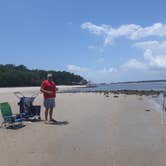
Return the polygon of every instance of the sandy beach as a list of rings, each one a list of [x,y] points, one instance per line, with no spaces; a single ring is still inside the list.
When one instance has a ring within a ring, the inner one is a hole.
[[[0,128],[0,165],[5,166],[72,166],[156,166],[166,166],[166,125],[161,125],[160,113],[148,102],[148,98],[144,96],[119,94],[117,98],[112,94],[106,97],[101,93],[57,93],[56,108],[53,117],[59,121],[68,121],[69,124],[65,125],[46,125],[43,121],[31,123],[25,122],[25,127],[15,130]],[[12,108],[13,112],[18,113],[19,108],[17,104],[18,100],[13,93],[15,91],[22,91],[26,96],[30,96],[34,92],[38,92],[39,88],[14,88],[0,89],[0,102],[8,101]],[[42,104],[42,96],[41,94],[35,99],[35,104]],[[42,118],[43,119],[44,109],[42,105]]]

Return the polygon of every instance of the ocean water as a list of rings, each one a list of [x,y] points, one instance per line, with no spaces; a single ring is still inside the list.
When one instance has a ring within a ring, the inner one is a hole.
[[[75,88],[71,90],[68,91],[77,92],[87,92],[102,91],[119,90],[150,90],[161,91],[165,91],[166,89],[166,81],[164,82],[152,82],[136,83],[118,83],[106,84],[102,85],[100,84],[96,84],[96,86],[94,87],[79,88]]]

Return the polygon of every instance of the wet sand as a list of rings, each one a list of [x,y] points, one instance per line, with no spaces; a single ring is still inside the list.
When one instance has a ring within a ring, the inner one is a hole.
[[[121,166],[166,166],[166,126],[160,124],[160,113],[158,112],[150,105],[146,96],[129,95],[119,94],[117,98],[112,94],[106,97],[101,93],[64,93],[66,94],[61,93],[57,94],[56,107],[54,114],[54,118],[60,121],[68,121],[69,125],[46,125],[43,121],[32,123],[24,123],[27,125],[24,128],[13,130],[0,129],[0,165],[5,166],[67,166]],[[0,94],[0,102],[7,101],[10,103],[14,112],[18,112],[17,99],[12,93],[12,91],[7,91]],[[30,95],[39,89],[24,90],[24,95]],[[38,104],[42,104],[42,97],[40,94],[34,103]],[[42,109],[42,119],[43,117],[43,106]]]

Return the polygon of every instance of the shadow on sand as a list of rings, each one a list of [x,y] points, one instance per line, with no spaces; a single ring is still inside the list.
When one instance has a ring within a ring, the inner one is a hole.
[[[68,125],[70,123],[67,121],[57,121],[53,122],[47,122],[44,124],[53,125],[57,125],[61,126],[64,125]]]
[[[27,125],[23,124],[21,125],[9,126],[5,128],[6,127],[2,127],[2,128],[15,130],[21,129],[25,127]]]

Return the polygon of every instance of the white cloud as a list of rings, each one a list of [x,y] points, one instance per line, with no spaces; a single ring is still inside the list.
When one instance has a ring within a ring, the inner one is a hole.
[[[149,49],[152,48],[157,45],[158,46],[159,46],[159,42],[155,40],[151,40],[153,41],[148,41],[138,42],[134,44],[134,46],[139,48],[146,49],[147,49],[147,46]]]
[[[145,59],[148,61],[149,65],[150,66],[154,68],[162,69],[166,69],[166,54],[162,55],[158,55],[156,54],[154,55],[152,51],[149,49],[147,49],[144,54]]]
[[[95,69],[93,68],[82,67],[75,65],[68,65],[67,68],[68,71],[83,76],[84,78],[93,82],[99,82],[97,83],[105,82],[109,83],[110,82],[124,81],[141,80],[163,79],[165,78],[165,70],[149,70],[149,65],[148,67],[146,63],[142,63],[138,61],[136,59],[132,59],[127,62],[126,63],[126,67],[125,64],[121,67],[117,68],[111,67],[105,68],[107,67]]]
[[[139,42],[135,43],[134,46],[141,49],[145,51],[145,50],[149,49],[150,50],[156,54],[166,54],[166,41],[161,41],[161,42],[154,40],[153,41],[149,41]]]
[[[150,66],[148,67],[159,69],[166,69],[166,41],[158,42],[160,41],[144,41],[146,42],[141,42],[134,44],[134,46],[143,50],[144,52],[144,58],[146,61],[146,63]]]
[[[142,63],[135,59],[130,59],[129,61],[122,65],[122,68],[126,70],[127,68],[127,70],[130,69],[137,69],[142,70],[147,69],[147,68],[146,64]]]
[[[112,78],[112,77],[115,73],[116,75],[117,69],[113,67],[105,68],[105,67],[101,69],[97,69],[82,67],[75,65],[69,65],[68,64],[67,69],[70,72],[74,72],[72,73],[78,74],[82,76],[86,79],[91,80],[93,80],[97,82],[104,82],[104,81],[108,82],[109,79]]]
[[[90,32],[94,34],[99,36],[99,35],[104,37],[104,46],[106,46],[112,44],[113,40],[120,37],[124,37],[129,39],[132,40],[136,40],[147,37],[154,36],[160,37],[165,36],[166,36],[166,24],[158,23],[154,23],[153,25],[145,27],[139,26],[141,25],[132,24],[128,24],[122,25],[117,28],[112,28],[112,26],[110,25],[104,25],[104,24],[99,26],[94,24],[90,22],[86,22],[81,25],[82,30],[83,29],[87,29]]]
[[[100,77],[100,80],[107,79],[105,80],[114,78],[116,80],[130,80],[134,79],[137,80],[142,79],[140,80],[149,79],[160,79],[165,78],[166,66],[166,24],[161,22],[153,24],[149,26],[143,26],[135,24],[125,24],[118,27],[114,28],[110,25],[96,25],[90,22],[86,22],[81,25],[81,29],[87,30],[91,33],[104,39],[103,45],[106,46],[111,45],[118,38],[125,38],[130,40],[136,44],[133,44],[134,48],[140,49],[143,53],[139,55],[139,58],[134,58],[136,57],[130,59],[125,63],[121,61],[122,65],[117,66],[116,68],[111,68],[113,67],[107,68],[103,67],[103,68],[99,70],[95,70],[89,69],[88,73],[91,78],[95,78]],[[98,62],[102,62],[105,60],[99,57]],[[98,50],[98,49],[92,47],[88,47],[91,49]],[[151,39],[148,41],[143,41],[143,40]],[[103,51],[105,49],[102,47]],[[132,74],[132,79],[131,77]]]
[[[68,65],[67,68],[69,71],[74,72],[86,72],[90,70],[87,68],[82,67],[74,65]]]
[[[92,33],[97,34],[95,35],[100,35],[104,33],[107,33],[109,29],[109,26],[107,30],[107,26],[103,25],[102,26],[98,26],[90,22],[85,22],[87,23],[83,23],[81,26],[82,29],[87,29]]]
[[[113,67],[107,68],[104,67],[103,69],[96,71],[99,73],[106,74],[115,72],[119,71],[117,69]]]
[[[98,72],[96,73],[104,72],[109,73],[113,72],[117,72],[117,69],[113,67],[107,68],[104,67],[103,69],[99,69],[97,70],[90,68],[82,67],[75,65],[67,65],[67,70],[74,72],[86,72],[84,73],[89,72]]]
[[[118,70],[116,68],[112,67],[107,70],[110,72],[117,72]]]

